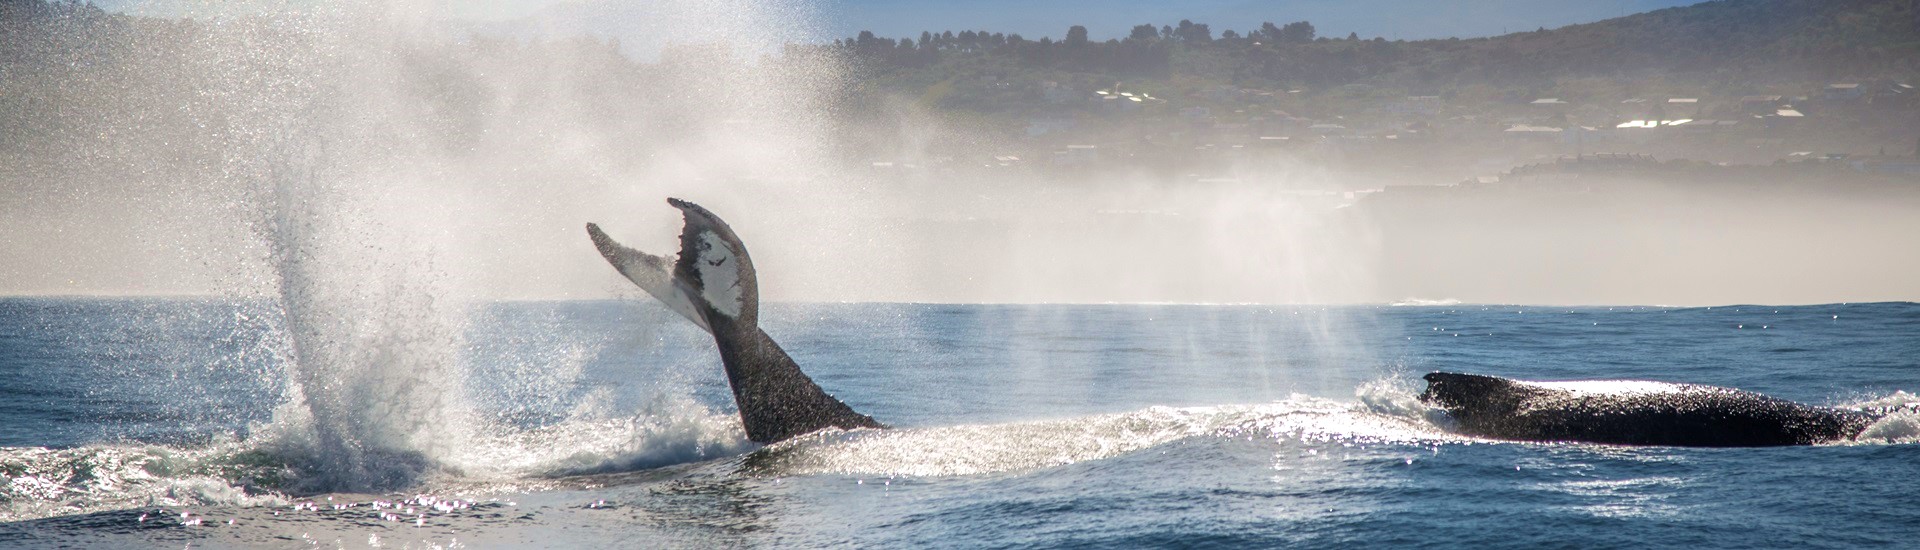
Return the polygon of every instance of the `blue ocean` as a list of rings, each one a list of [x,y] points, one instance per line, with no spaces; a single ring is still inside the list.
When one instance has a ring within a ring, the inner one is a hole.
[[[1534,307],[1424,302],[1381,306],[768,304],[760,322],[826,390],[896,429],[825,432],[764,447],[745,441],[711,338],[650,300],[501,302],[438,308],[458,331],[429,333],[348,317],[319,328],[288,317],[273,299],[0,298],[0,546],[113,548],[876,547],[1913,547],[1920,537],[1920,418],[1902,414],[1879,421],[1854,441],[1808,447],[1704,449],[1490,441],[1455,434],[1416,398],[1426,371],[1459,371],[1537,380],[1638,379],[1730,386],[1811,404],[1847,406],[1912,404],[1920,387],[1920,303],[1696,307]]]

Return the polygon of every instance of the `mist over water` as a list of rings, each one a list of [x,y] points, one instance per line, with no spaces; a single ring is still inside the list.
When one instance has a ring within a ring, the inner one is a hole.
[[[271,291],[281,309],[290,391],[264,434],[275,451],[293,459],[301,477],[291,490],[376,491],[406,487],[438,473],[464,475],[463,467],[495,468],[498,457],[462,456],[480,433],[500,433],[470,411],[461,365],[470,313],[483,301],[526,284],[532,269],[508,267],[530,259],[515,252],[567,241],[578,252],[579,204],[620,202],[631,189],[601,173],[607,166],[584,159],[619,159],[592,130],[597,111],[635,100],[642,114],[622,116],[682,136],[649,152],[654,156],[681,157],[680,147],[714,142],[709,120],[755,118],[760,91],[788,88],[755,81],[761,73],[710,64],[738,63],[724,47],[699,48],[692,61],[660,67],[692,100],[649,105],[644,98],[592,97],[610,77],[596,72],[592,57],[617,55],[599,43],[582,43],[565,59],[518,59],[534,69],[507,66],[501,58],[472,60],[493,66],[459,66],[458,45],[433,40],[404,9],[370,16],[347,7],[240,21],[261,27],[213,47],[236,53],[235,73],[215,80],[236,84],[231,94],[245,110],[230,114],[240,142],[229,145],[226,169],[256,238],[266,245],[262,268],[225,292]],[[745,147],[744,151],[769,153],[729,159],[747,173],[770,165],[805,166],[803,148]],[[470,161],[507,149],[521,151],[513,164]],[[788,135],[781,120],[759,130],[800,144],[815,140]],[[532,168],[535,176],[488,177],[487,170],[514,172]],[[643,164],[668,174],[688,169],[679,163]],[[542,224],[568,231],[529,240]],[[669,422],[686,415],[648,415]]]
[[[440,473],[492,466],[484,457],[462,456],[490,420],[474,416],[463,379],[473,309],[501,297],[603,294],[615,281],[582,236],[581,222],[598,219],[667,247],[677,225],[659,199],[672,193],[722,203],[770,188],[825,206],[838,192],[813,175],[819,154],[813,90],[832,81],[833,66],[755,67],[748,62],[757,45],[733,43],[739,36],[783,40],[758,7],[672,2],[677,14],[734,14],[710,20],[671,57],[634,75],[613,45],[586,40],[531,44],[509,39],[450,40],[430,25],[429,13],[403,5],[342,3],[263,10],[258,6],[207,10],[207,22],[173,36],[147,37],[168,50],[156,55],[136,45],[104,52],[117,83],[49,99],[97,108],[100,140],[76,142],[65,157],[91,158],[105,165],[15,164],[9,183],[7,249],[12,293],[209,293],[243,301],[241,332],[268,334],[268,348],[285,367],[285,402],[253,436],[299,470],[292,491],[391,490]],[[119,21],[73,17],[78,30],[113,37]],[[27,47],[59,47],[78,37],[58,34],[23,39]],[[115,119],[114,108],[176,120]],[[160,98],[143,98],[137,83],[161,83]],[[641,207],[654,209],[641,229],[627,223]],[[706,412],[666,413],[658,419],[706,418]],[[181,101],[175,113],[145,102]],[[198,147],[172,151],[167,144],[183,141]]]
[[[340,3],[274,8],[197,6],[207,25],[153,40],[172,49],[153,54],[136,44],[105,52],[121,85],[83,89],[66,98],[98,111],[136,114],[78,123],[107,137],[67,144],[99,165],[19,165],[9,195],[9,291],[36,294],[209,294],[245,300],[239,332],[260,333],[284,380],[284,403],[250,437],[296,469],[280,490],[387,491],[433,477],[500,470],[502,463],[551,464],[566,457],[479,456],[461,451],[518,432],[476,412],[464,375],[476,307],[501,298],[638,296],[599,261],[580,230],[590,220],[646,251],[673,252],[678,219],[661,198],[686,197],[725,214],[752,245],[769,300],[954,302],[1336,302],[1363,299],[1365,282],[1353,272],[1366,249],[1328,242],[1365,233],[1335,218],[1330,208],[1272,191],[1318,185],[1314,175],[1286,174],[1275,188],[1173,189],[1144,175],[1110,182],[980,181],[976,185],[873,173],[837,160],[833,96],[845,83],[840,59],[823,56],[759,57],[798,37],[808,23],[794,6],[668,1],[649,11],[611,14],[671,25],[673,42],[652,63],[628,64],[617,45],[576,38],[541,41],[449,34],[420,6]],[[625,467],[739,447],[728,421],[692,404],[641,415],[648,425],[589,427],[633,411],[567,411],[583,431],[640,434],[617,438],[646,447],[650,432],[685,449],[601,452],[567,469]],[[941,121],[902,105],[895,130],[905,139],[943,140]],[[562,356],[525,365],[566,381],[568,345],[556,340]],[[1333,347],[1341,322],[1332,319],[1313,334]],[[141,82],[158,85],[160,99],[144,97]],[[96,21],[100,34],[121,30]]]
[[[752,246],[771,301],[1315,303],[1379,303],[1410,299],[1529,303],[1809,303],[1912,298],[1913,287],[1892,275],[1916,266],[1909,221],[1920,205],[1913,192],[1851,189],[1770,171],[1730,177],[1765,187],[1782,178],[1807,191],[1706,189],[1688,177],[1655,175],[1570,193],[1400,202],[1380,184],[1454,184],[1410,169],[1386,178],[1331,169],[1326,154],[1307,152],[1225,161],[1213,177],[1142,171],[957,172],[874,167],[868,158],[927,167],[960,142],[988,152],[1003,136],[902,97],[873,106],[845,102],[853,68],[841,57],[777,51],[817,27],[805,6],[783,3],[663,2],[604,11],[589,20],[660,26],[668,46],[636,63],[622,46],[547,28],[528,37],[449,28],[430,4],[311,4],[296,10],[186,5],[209,24],[172,36],[136,36],[79,65],[73,81],[95,84],[41,93],[73,114],[7,162],[2,292],[22,294],[278,294],[268,219],[314,226],[315,240],[352,241],[382,259],[336,258],[333,263],[382,262],[430,273],[444,299],[590,298],[629,291],[590,253],[578,227],[591,220],[646,251],[671,252],[676,221],[659,199],[679,195],[725,214]],[[105,23],[95,30],[35,46],[59,49],[125,30]]]
[[[869,139],[906,144],[906,154],[944,140],[992,141],[906,103],[890,114],[885,130],[845,123],[832,98],[847,85],[841,60],[828,56],[761,57],[810,26],[792,6],[674,1],[660,5],[664,20],[700,20],[672,33],[677,42],[652,62],[627,64],[616,45],[576,38],[534,43],[486,35],[450,36],[422,9],[325,4],[300,11],[203,15],[215,20],[165,55],[112,51],[130,81],[153,80],[184,96],[185,107],[168,113],[130,87],[74,93],[97,111],[161,112],[162,124],[109,116],[90,124],[111,137],[74,146],[104,164],[86,171],[67,165],[24,170],[11,183],[7,291],[31,294],[276,294],[287,248],[360,247],[361,252],[313,260],[314,269],[363,279],[367,262],[425,271],[444,299],[592,297],[626,291],[580,239],[581,222],[594,221],[645,250],[672,252],[677,221],[660,198],[681,195],[725,214],[754,248],[770,301],[1341,303],[1373,298],[1366,266],[1374,249],[1364,224],[1338,217],[1326,202],[1285,193],[1339,188],[1334,177],[1307,166],[1281,166],[1243,184],[1194,188],[1144,174],[1084,181],[993,175],[956,179],[879,172],[841,160],[847,142]],[[124,190],[127,174],[143,175],[139,186]]]
[[[127,434],[104,446],[80,436],[8,457],[10,469],[107,473],[66,490],[56,482],[10,485],[17,519],[140,506],[285,506],[293,495],[437,488],[482,491],[566,485],[556,477],[621,473],[732,457],[759,448],[744,439],[706,336],[653,304],[605,265],[582,233],[589,220],[642,251],[674,253],[680,222],[663,197],[689,198],[723,215],[751,247],[766,301],[1018,304],[946,311],[937,306],[863,304],[848,310],[781,309],[768,327],[825,384],[904,431],[817,436],[698,475],[947,477],[1011,475],[1121,458],[1148,464],[1175,446],[1255,464],[1262,483],[1300,456],[1353,452],[1376,463],[1412,466],[1409,448],[1472,443],[1432,426],[1403,378],[1408,371],[1520,361],[1478,348],[1416,357],[1397,345],[1399,323],[1431,323],[1436,337],[1505,336],[1490,312],[1454,327],[1442,311],[1388,314],[1352,303],[1790,303],[1913,298],[1920,205],[1911,189],[1736,191],[1653,178],[1604,189],[1567,186],[1538,195],[1408,201],[1373,178],[1330,170],[1306,154],[1222,166],[1229,178],[1109,171],[943,175],[875,166],[858,153],[878,141],[902,164],[933,163],[942,142],[993,142],[998,136],[897,97],[880,113],[846,113],[851,67],[835,56],[771,55],[816,23],[796,4],[669,1],[604,12],[606,25],[649,25],[672,37],[656,58],[631,62],[622,46],[550,30],[539,38],[449,32],[425,4],[322,3],[260,8],[195,7],[203,25],[104,51],[113,64],[52,98],[71,129],[11,152],[0,172],[0,294],[212,295],[204,316],[231,334],[217,342],[167,341],[165,365],[206,367],[194,381],[244,377],[246,391],[270,395],[269,413],[187,418],[217,427],[186,435]],[[220,409],[195,398],[237,390],[155,382],[178,409]],[[1875,373],[1871,397],[1909,401],[1897,374]],[[1904,417],[1874,432],[1887,441],[1911,442],[1912,420]],[[34,45],[53,49],[117,31],[111,26]],[[585,306],[513,300],[611,297],[626,302]],[[1663,372],[1653,361],[1611,358],[1643,377]],[[1024,305],[1117,303],[1149,309]]]

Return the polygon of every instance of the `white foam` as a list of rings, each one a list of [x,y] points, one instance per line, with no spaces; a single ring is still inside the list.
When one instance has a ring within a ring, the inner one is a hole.
[[[574,417],[558,424],[530,429],[495,427],[483,431],[472,448],[448,458],[467,478],[504,479],[555,474],[571,474],[637,470],[745,454],[758,446],[748,441],[736,415],[713,412],[684,397],[661,397],[640,413],[613,417],[590,411],[577,411]]]
[[[1421,420],[1371,412],[1362,404],[1297,396],[1272,404],[1181,408],[1155,407],[1133,412],[1048,421],[917,429],[832,431],[777,444],[769,449],[769,473],[779,475],[830,473],[853,475],[924,476],[970,475],[1060,466],[1111,458],[1196,437],[1250,438],[1278,441],[1416,444],[1460,440]]]
[[[1388,303],[1390,306],[1399,307],[1449,306],[1459,305],[1462,303],[1460,300],[1451,298],[1433,299],[1426,299],[1409,297],[1402,300]]]
[[[1881,409],[1892,410],[1891,413],[1871,424],[1856,437],[1857,443],[1883,443],[1887,444],[1920,443],[1920,397],[1903,391],[1897,391],[1890,395],[1856,404],[1852,406],[1870,410]]]
[[[99,445],[68,449],[22,448],[0,449],[0,505],[0,521],[16,521],[150,506],[187,507],[285,505],[292,500],[271,488],[315,490],[310,476],[330,473],[310,471],[313,464],[328,461],[308,439],[312,432],[304,429],[279,430],[264,425],[251,441],[226,440],[201,448]],[[550,475],[639,470],[741,455],[759,447],[747,440],[736,415],[713,412],[684,397],[655,399],[645,411],[615,417],[588,410],[558,424],[530,429],[494,426],[483,427],[469,446],[436,457],[421,486],[489,486],[543,478]],[[363,474],[379,477],[382,461],[376,457],[367,457]]]
[[[20,521],[48,517],[151,506],[250,506],[285,502],[283,495],[271,492],[248,493],[240,483],[226,478],[273,475],[272,467],[239,463],[234,460],[244,448],[231,441],[197,449],[168,449],[163,447],[102,445],[66,449],[18,448],[0,449],[0,478],[0,521]]]

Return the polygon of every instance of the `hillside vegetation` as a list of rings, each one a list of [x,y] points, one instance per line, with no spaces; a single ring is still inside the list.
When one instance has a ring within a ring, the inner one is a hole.
[[[1912,0],[1722,0],[1579,25],[1477,39],[1390,41],[1378,38],[1316,36],[1310,22],[1264,23],[1254,31],[1214,33],[1207,24],[1182,21],[1177,25],[1140,25],[1126,39],[1087,42],[1085,28],[1069,28],[1063,40],[1033,39],[984,31],[943,32],[893,39],[865,34],[820,47],[854,58],[866,83],[897,91],[923,90],[942,82],[955,82],[959,89],[944,94],[942,106],[976,110],[1018,109],[1029,105],[1022,94],[996,93],[986,87],[1021,88],[1038,79],[1103,87],[1108,83],[1127,80],[1149,88],[1191,89],[1211,84],[1320,93],[1354,85],[1346,93],[1382,90],[1385,95],[1475,95],[1490,99],[1526,99],[1545,94],[1579,95],[1678,92],[1736,95],[1832,81],[1882,77],[1907,80],[1920,73],[1920,3]]]

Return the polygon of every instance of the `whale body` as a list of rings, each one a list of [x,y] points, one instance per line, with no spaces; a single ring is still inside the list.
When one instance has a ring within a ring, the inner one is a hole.
[[[1561,382],[1534,382],[1471,374],[1436,372],[1423,376],[1430,386],[1419,397],[1423,402],[1443,409],[1455,424],[1455,431],[1474,436],[1521,441],[1575,441],[1607,444],[1723,447],[1805,445],[1853,439],[1885,413],[1812,406],[1731,388],[1643,381],[1609,380]]]
[[[887,427],[870,417],[857,412],[819,387],[758,324],[757,276],[744,245],[727,224],[711,212],[690,202],[669,198],[668,203],[682,211],[684,220],[678,257],[673,261],[619,245],[594,223],[587,224],[587,231],[598,252],[620,273],[673,310],[710,333],[715,341],[748,437],[756,443],[769,444],[827,428],[855,429]]]

